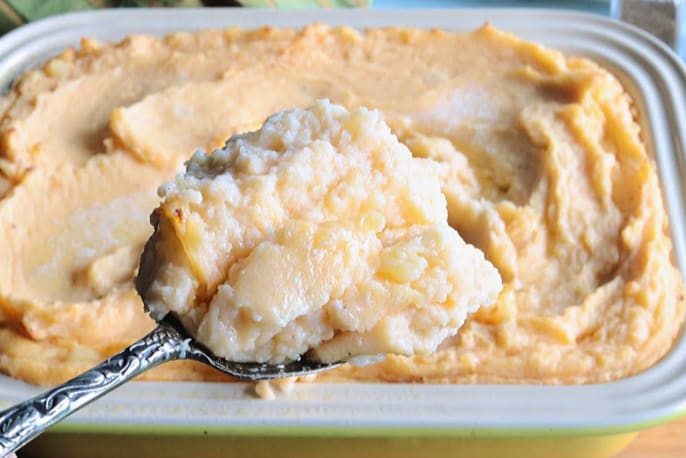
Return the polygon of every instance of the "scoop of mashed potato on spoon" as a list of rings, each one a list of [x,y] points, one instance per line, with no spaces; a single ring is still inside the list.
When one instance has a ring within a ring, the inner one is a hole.
[[[352,112],[324,100],[310,108],[279,112],[267,119],[260,130],[230,137],[224,148],[209,154],[198,152],[187,162],[185,172],[159,190],[163,201],[150,218],[156,230],[143,253],[137,287],[151,315],[157,320],[172,312],[188,331],[217,355],[233,361],[280,362],[297,359],[304,353],[323,361],[340,361],[357,356],[390,353],[406,355],[432,353],[445,338],[455,335],[469,314],[494,302],[502,286],[499,273],[478,249],[464,242],[458,233],[448,225],[446,203],[431,161],[413,157],[407,148],[396,139],[377,111],[362,108]]]

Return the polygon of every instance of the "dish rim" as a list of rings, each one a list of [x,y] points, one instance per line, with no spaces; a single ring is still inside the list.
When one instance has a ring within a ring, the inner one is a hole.
[[[686,414],[686,338],[683,330],[667,356],[650,368],[628,378],[602,384],[566,386],[521,385],[301,384],[269,403],[246,396],[246,384],[195,382],[134,382],[101,399],[54,428],[54,432],[79,432],[191,434],[356,436],[517,437],[617,434],[646,428]],[[314,22],[363,27],[390,25],[443,28],[455,31],[472,30],[487,20],[501,29],[557,49],[594,58],[608,65],[639,92],[633,94],[639,107],[646,144],[655,154],[669,216],[675,257],[682,273],[686,271],[686,107],[675,102],[686,99],[686,72],[680,59],[657,39],[632,26],[608,18],[587,13],[545,9],[355,10],[317,10],[283,11],[222,8],[202,9],[146,9],[142,8],[69,13],[28,24],[0,38],[0,87],[5,87],[17,74],[83,35],[111,41],[137,31],[156,34],[238,25],[248,28],[261,25],[295,27]],[[11,405],[43,390],[0,375],[0,405]],[[400,399],[409,405],[393,406]]]

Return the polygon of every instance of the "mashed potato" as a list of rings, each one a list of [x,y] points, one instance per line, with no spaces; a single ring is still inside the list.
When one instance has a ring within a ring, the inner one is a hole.
[[[320,360],[333,361],[388,352],[402,355],[431,354],[446,337],[454,336],[468,314],[493,303],[502,287],[499,274],[478,249],[466,244],[447,222],[447,209],[433,162],[412,157],[405,145],[400,144],[377,112],[362,109],[349,113],[342,107],[321,100],[310,109],[281,112],[270,117],[258,131],[231,137],[225,147],[209,155],[198,151],[186,165],[186,172],[160,190],[165,200],[152,216],[157,230],[144,252],[137,287],[152,316],[159,320],[171,311],[180,319],[189,332],[218,355],[234,361],[279,362],[296,359],[309,350]]]
[[[615,77],[594,62],[529,43],[487,25],[467,34],[405,28],[359,30],[314,25],[299,29],[213,30],[162,37],[133,36],[113,45],[89,40],[20,77],[0,103],[0,370],[20,379],[43,384],[60,382],[92,366],[154,327],[134,289],[135,261],[152,232],[147,216],[159,203],[155,188],[172,179],[197,148],[209,151],[222,146],[231,135],[258,128],[272,112],[307,106],[324,97],[353,111],[362,106],[375,108],[412,155],[433,162],[447,206],[449,223],[465,241],[480,248],[502,276],[503,288],[495,303],[469,316],[457,335],[446,339],[432,355],[407,357],[397,354],[369,367],[344,366],[318,375],[317,381],[382,381],[468,383],[591,383],[613,380],[640,372],[656,363],[669,351],[684,322],[684,287],[680,272],[673,266],[667,219],[655,165],[642,142],[631,99]],[[183,362],[160,366],[144,377],[178,380],[226,380],[223,376],[199,364]]]

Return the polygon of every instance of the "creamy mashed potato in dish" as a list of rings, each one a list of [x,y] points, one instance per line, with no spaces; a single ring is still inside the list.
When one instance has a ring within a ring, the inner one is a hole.
[[[446,200],[441,191],[435,164],[426,159],[413,158],[406,146],[400,144],[376,111],[360,109],[349,114],[343,107],[320,101],[310,109],[281,112],[270,117],[258,131],[231,137],[225,147],[208,155],[199,151],[186,163],[186,172],[160,190],[165,202],[154,212],[155,234],[145,249],[136,286],[153,317],[159,321],[170,311],[179,318],[187,330],[216,354],[233,361],[280,362],[297,359],[309,350],[319,360],[333,362],[359,356],[389,353],[430,355],[445,338],[455,335],[469,313],[494,302],[502,286],[498,272],[477,248],[466,244],[447,222]]]
[[[668,353],[685,320],[683,279],[673,264],[668,224],[655,165],[646,151],[629,96],[613,76],[594,62],[529,43],[487,25],[467,34],[399,28],[362,30],[315,25],[300,29],[215,30],[158,37],[133,36],[113,45],[89,40],[21,76],[0,103],[0,371],[40,385],[59,382],[90,367],[154,327],[133,287],[138,257],[152,232],[147,216],[159,204],[156,187],[172,179],[195,150],[213,151],[234,134],[257,129],[272,112],[308,107],[324,97],[354,113],[360,106],[375,109],[413,156],[431,163],[447,203],[448,222],[466,242],[480,248],[499,273],[504,285],[495,302],[470,315],[457,334],[443,341],[435,353],[411,356],[395,355],[368,367],[344,366],[317,376],[317,381],[395,381],[463,383],[591,383],[613,380],[643,371]],[[220,374],[192,362],[163,365],[144,376],[155,379],[192,380],[225,379]],[[294,224],[291,243],[284,224],[270,238],[270,250],[291,249],[304,258],[310,254],[293,242],[325,228]],[[382,225],[374,216],[365,220],[349,222],[350,240],[363,247],[367,226]],[[390,215],[384,214],[384,227],[392,223]],[[255,234],[267,234],[267,228],[257,227]],[[259,240],[246,233],[240,240]]]

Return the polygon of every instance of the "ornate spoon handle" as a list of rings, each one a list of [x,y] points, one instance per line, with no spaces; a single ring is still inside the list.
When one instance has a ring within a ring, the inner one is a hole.
[[[76,377],[62,385],[22,403],[0,412],[0,458],[19,448],[49,427],[72,413],[146,370],[167,361],[178,359],[183,355],[186,345],[184,337],[172,327],[164,323],[160,323],[157,328],[141,339],[119,353],[114,355],[99,365]]]

